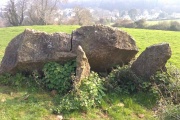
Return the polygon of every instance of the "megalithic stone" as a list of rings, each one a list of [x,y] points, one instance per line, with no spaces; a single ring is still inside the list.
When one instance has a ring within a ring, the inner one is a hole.
[[[167,62],[169,58],[170,59],[172,52],[171,54],[171,49],[169,44],[167,43],[159,43],[161,44],[156,44],[146,48],[146,50],[142,52],[135,62],[132,64],[131,68],[133,72],[137,75],[142,77],[149,78],[153,75],[159,70],[164,70],[166,62]]]
[[[78,45],[77,50],[76,54],[77,52],[76,65],[77,65],[76,70],[76,80],[79,82],[90,75],[90,66],[88,61],[88,57],[87,59],[86,55],[81,46],[79,46]]]

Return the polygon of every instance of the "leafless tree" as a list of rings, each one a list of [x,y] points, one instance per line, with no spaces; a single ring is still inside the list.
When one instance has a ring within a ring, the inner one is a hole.
[[[58,7],[62,2],[66,2],[68,0],[32,0],[30,4],[30,6],[28,12],[28,16],[30,21],[28,21],[32,24],[43,25],[48,24],[52,24],[52,22],[55,18],[55,16],[59,17],[57,11],[58,13]]]
[[[0,16],[0,28],[3,27],[5,27],[5,23],[4,18],[3,20]]]
[[[78,25],[89,25],[93,24],[93,19],[92,15],[88,9],[80,7],[76,7],[74,8],[75,16],[75,20],[76,20]]]
[[[6,12],[4,14],[4,18],[8,20],[6,21],[8,21],[10,25],[14,26],[18,26],[23,24],[25,12],[27,8],[27,0],[9,0],[7,6],[6,4],[5,10]]]
[[[131,9],[128,11],[129,17],[130,15],[131,20],[135,21],[136,19],[137,14],[138,16],[138,10],[136,9]]]

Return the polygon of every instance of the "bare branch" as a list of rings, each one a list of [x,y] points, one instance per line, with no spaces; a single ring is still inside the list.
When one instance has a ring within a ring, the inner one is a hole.
[[[16,0],[18,1],[13,0],[9,0],[7,5],[5,9],[6,11],[5,15],[4,15],[7,20],[9,23],[10,24],[13,26],[17,26],[22,25],[22,24],[24,20],[24,15],[26,7],[27,1],[28,0]]]
[[[50,24],[51,19],[53,19],[56,17],[52,16],[56,14],[57,6],[58,8],[58,3],[62,2],[64,0],[34,0],[33,2],[32,0],[31,7],[33,9],[29,9],[29,13],[28,11],[32,24],[40,24],[38,25]],[[36,21],[35,23],[33,19],[36,19]],[[36,3],[36,4],[33,3],[37,2]]]

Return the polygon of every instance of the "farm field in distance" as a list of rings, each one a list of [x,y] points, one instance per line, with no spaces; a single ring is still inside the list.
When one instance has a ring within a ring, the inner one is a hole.
[[[179,42],[180,38],[180,32],[168,31],[155,30],[137,29],[122,28],[122,30],[126,31],[129,34],[136,40],[136,43],[139,49],[139,51],[138,55],[147,47],[154,44],[165,42],[169,43],[172,49],[172,56],[169,61],[169,63],[178,67],[179,69],[180,67],[179,61],[180,57],[180,46]],[[50,33],[57,32],[62,32],[71,33],[73,29],[74,30],[80,26],[68,26],[64,25],[54,26],[50,25],[52,26],[26,26],[16,27],[0,28],[0,61],[1,61],[5,51],[5,49],[8,44],[12,38],[13,38],[20,33],[24,31],[25,28],[29,28]]]

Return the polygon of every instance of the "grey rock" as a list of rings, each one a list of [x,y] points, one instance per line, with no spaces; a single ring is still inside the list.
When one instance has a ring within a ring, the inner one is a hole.
[[[61,63],[63,63],[69,60],[75,59],[76,55],[70,52],[71,46],[71,35],[64,33],[58,33],[48,34],[44,32],[40,32],[28,29],[27,29],[22,33],[20,34],[11,41],[8,45],[5,51],[5,54],[2,60],[0,68],[0,74],[5,73],[9,73],[13,74],[17,72],[31,72],[34,70],[42,70],[44,64],[50,61],[55,61]]]
[[[89,62],[92,70],[99,72],[108,70],[116,65],[124,65],[129,63],[134,57],[138,51],[138,49],[135,42],[133,38],[125,32],[121,31],[122,30],[115,29],[105,26],[100,25],[96,25],[94,26],[84,26],[74,31],[73,35],[72,44],[73,44],[72,49],[73,52],[76,52],[78,45],[81,45],[84,51],[85,52]]]
[[[151,46],[146,48],[146,50],[142,52],[140,56],[137,59],[132,65],[131,68],[133,72],[139,76],[147,78],[151,78],[149,77],[153,75],[158,71],[161,70],[165,70],[165,65],[168,59],[170,59],[171,55],[171,49],[168,43],[162,43],[160,44],[153,45]]]
[[[90,75],[90,66],[87,58],[86,55],[81,46],[78,46],[77,51],[76,66],[77,64],[76,71],[76,78],[78,82],[79,82]]]
[[[19,72],[31,72],[34,70],[40,71],[43,67],[45,63],[52,61],[58,62],[60,63],[64,63],[70,60],[75,59],[77,54],[76,51],[79,45],[81,46],[86,55],[92,70],[97,72],[106,71],[110,69],[116,65],[124,65],[129,63],[134,57],[138,51],[134,39],[129,35],[127,33],[120,30],[111,28],[106,26],[98,25],[93,26],[84,26],[74,31],[72,35],[64,33],[58,33],[48,34],[44,32],[40,32],[28,29],[27,29],[12,40],[7,47],[3,58],[0,67],[0,74],[5,73],[11,73],[13,74]]]

